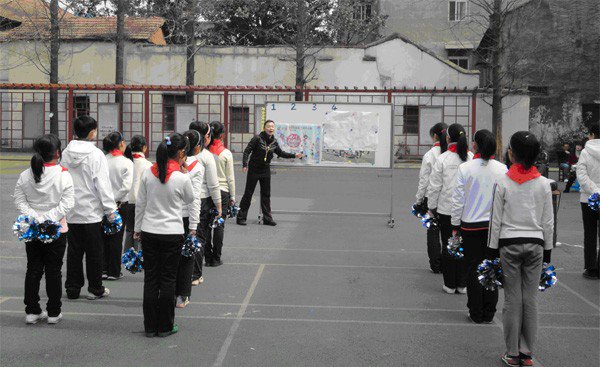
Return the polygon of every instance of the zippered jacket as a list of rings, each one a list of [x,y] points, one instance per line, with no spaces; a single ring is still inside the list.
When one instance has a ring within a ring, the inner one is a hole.
[[[269,172],[270,163],[273,158],[274,153],[280,157],[290,159],[295,158],[295,154],[286,152],[282,150],[274,136],[269,137],[265,132],[261,132],[258,136],[253,137],[244,151],[243,158],[243,167],[248,167],[250,171],[260,174]]]

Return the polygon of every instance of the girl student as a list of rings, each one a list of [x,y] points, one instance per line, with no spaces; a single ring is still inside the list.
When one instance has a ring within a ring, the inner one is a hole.
[[[222,207],[226,205],[233,205],[235,202],[235,186],[234,163],[233,156],[229,149],[224,147],[222,140],[225,130],[224,126],[221,122],[215,121],[210,123],[211,131],[211,141],[209,145],[209,150],[214,156],[219,182]],[[218,266],[222,264],[221,258],[224,235],[224,225],[219,226],[211,231],[210,223],[204,222],[209,218],[201,217],[201,224],[204,231],[201,236],[206,246],[205,255],[206,262],[214,266]]]
[[[204,139],[203,143],[199,145],[201,151],[195,156],[199,162],[204,168],[204,177],[200,195],[201,199],[199,234],[201,237],[207,231],[206,226],[210,231],[210,211],[214,208],[218,212],[217,217],[222,217],[222,211],[221,192],[215,159],[213,155],[209,150],[204,148],[209,146],[211,139],[211,127],[205,122],[194,121],[189,125],[189,129],[197,131]],[[195,286],[204,282],[202,275],[202,260],[203,254],[201,252],[197,254],[194,264],[193,278],[192,285]],[[207,258],[206,266],[212,266],[215,264]],[[200,237],[201,241],[205,239]]]
[[[540,174],[534,165],[540,149],[540,145],[535,136],[527,131],[519,131],[510,138],[509,157],[512,164],[508,172],[497,180],[494,191],[490,225],[488,247],[499,253],[504,277],[503,329],[506,347],[502,360],[507,366],[532,366],[532,354],[537,335],[537,304],[536,297],[542,269],[543,261],[550,262],[551,251],[553,244],[554,219],[551,188],[548,180]]]
[[[15,204],[21,215],[30,215],[39,223],[49,220],[62,223],[61,236],[50,243],[43,243],[37,239],[26,242],[27,266],[25,281],[24,299],[26,316],[25,320],[27,324],[34,324],[46,317],[49,324],[57,324],[61,319],[61,297],[62,293],[61,272],[66,245],[66,237],[65,233],[68,229],[64,217],[74,206],[74,191],[72,177],[66,169],[56,164],[60,157],[61,142],[55,135],[47,134],[37,139],[33,146],[35,153],[31,159],[31,167],[20,174],[14,192]],[[45,274],[46,281],[46,291],[48,298],[47,311],[43,311],[39,305],[39,292],[41,277]]]
[[[122,205],[123,212],[125,213],[124,221],[125,225],[125,240],[124,249],[128,249],[135,246],[133,238],[135,219],[135,204],[142,174],[152,166],[152,163],[146,159],[147,147],[147,143],[145,137],[140,135],[134,135],[123,154],[133,162],[133,177],[131,190],[129,191],[126,204]]]
[[[178,326],[174,324],[175,292],[178,267],[181,257],[181,249],[186,235],[182,218],[183,208],[194,201],[194,194],[192,184],[186,170],[186,151],[189,145],[188,141],[182,134],[174,133],[165,138],[158,146],[156,156],[156,163],[142,175],[136,203],[134,239],[141,241],[144,259],[144,283],[143,304],[144,326],[147,337],[159,336],[165,337],[178,332]],[[191,230],[189,234],[196,235],[196,231]]]
[[[188,173],[192,183],[194,198],[193,203],[185,206],[182,213],[185,232],[192,231],[197,231],[199,223],[201,202],[200,195],[204,178],[204,174],[205,170],[203,165],[199,163],[195,156],[200,153],[200,145],[204,138],[195,130],[188,130],[183,135],[189,140],[189,146],[186,152],[187,157],[186,162]],[[194,267],[195,256],[191,257],[186,257],[182,255],[180,261],[178,269],[176,285],[176,308],[183,308],[187,306],[191,295],[193,266]]]
[[[446,131],[447,125],[441,122],[433,126],[430,130],[430,135],[434,145],[423,157],[419,177],[418,189],[416,195],[416,205],[422,205],[427,208],[428,199],[426,196],[430,175],[437,158],[447,150]],[[429,259],[430,268],[433,273],[440,273],[441,265],[441,246],[439,236],[439,229],[435,226],[431,226],[427,231],[427,251]]]
[[[452,203],[451,224],[453,228],[453,236],[460,232],[463,241],[464,257],[467,268],[467,304],[469,311],[468,317],[475,323],[491,323],[495,314],[498,297],[498,292],[485,290],[478,281],[477,269],[479,264],[484,260],[488,241],[488,232],[494,185],[497,179],[503,176],[507,171],[506,165],[495,160],[496,142],[494,135],[489,130],[478,130],[474,136],[473,148],[476,153],[471,161],[459,165],[456,177],[456,182],[452,196]]]
[[[444,280],[443,291],[450,294],[457,292],[463,294],[467,293],[465,264],[463,259],[456,259],[451,256],[446,249],[448,241],[452,234],[451,218],[452,200],[452,194],[456,181],[455,177],[460,164],[472,159],[473,155],[468,149],[467,137],[462,125],[456,123],[449,126],[446,133],[446,138],[449,148],[437,158],[431,173],[427,193],[429,209],[438,220],[442,247],[442,271]]]
[[[132,186],[134,166],[132,161],[125,157],[124,153],[126,146],[124,138],[120,132],[115,131],[108,134],[103,140],[103,149],[106,153],[110,183],[113,191],[113,195],[118,207],[117,211],[123,218],[125,215],[122,205],[127,204],[128,196]],[[117,280],[123,277],[121,270],[121,259],[124,227],[119,232],[109,235],[103,233],[104,246],[103,279],[112,280]]]

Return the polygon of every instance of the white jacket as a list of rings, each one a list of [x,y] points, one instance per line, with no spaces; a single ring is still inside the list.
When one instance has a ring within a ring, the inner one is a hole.
[[[457,154],[448,150],[438,157],[430,175],[429,185],[427,190],[428,204],[429,209],[437,209],[438,214],[451,215],[452,203],[452,195],[454,187],[456,183],[456,175],[459,165],[464,163]],[[468,152],[467,162],[472,159],[474,153]]]
[[[576,167],[576,171],[581,193],[580,198],[580,203],[587,203],[589,196],[595,193],[599,193],[600,175],[600,139],[594,139],[587,142],[580,156]]]
[[[148,169],[143,173],[138,193],[135,211],[135,232],[143,232],[168,235],[173,234],[184,234],[182,214],[184,207],[194,201],[194,194],[189,175],[176,171],[172,173],[169,178],[164,184]]]
[[[453,203],[451,217],[451,225],[456,226],[461,225],[463,229],[469,230],[482,229],[489,229],[490,214],[493,198],[493,188],[497,180],[507,172],[507,166],[499,161],[492,159],[488,161],[481,158],[477,158],[460,165],[456,177],[456,184],[454,188],[452,197]]]
[[[96,223],[101,222],[104,214],[109,214],[113,212],[117,209],[112,190],[109,175],[107,160],[103,152],[94,145],[91,141],[73,140],[68,145],[63,152],[61,163],[67,169],[72,176],[76,201],[74,207],[67,215],[67,223],[83,224]]]
[[[142,156],[138,158],[136,157],[133,158],[133,178],[132,185],[131,189],[128,194],[128,204],[135,204],[140,183],[142,175],[146,170],[149,170],[152,165],[152,163],[144,157],[144,153],[139,152],[132,153],[134,154]]]
[[[201,198],[206,198],[210,196],[215,204],[220,203],[221,201],[221,195],[220,188],[215,159],[213,154],[207,149],[203,149],[196,157],[200,164],[202,164],[205,168],[204,180],[201,191]],[[227,203],[223,204],[227,206]]]
[[[205,167],[194,157],[187,157],[188,174],[192,183],[194,199],[192,203],[185,206],[182,215],[184,218],[189,217],[189,229],[196,230],[198,226],[199,222],[201,203],[200,193],[204,179]]]
[[[40,182],[36,184],[31,168],[21,172],[14,191],[14,201],[17,208],[21,214],[31,216],[39,222],[49,220],[57,222],[62,220],[66,215],[74,206],[74,191],[72,178],[68,171],[59,165],[44,167]]]
[[[235,201],[235,185],[234,162],[232,153],[227,149],[225,149],[218,155],[213,154],[215,160],[220,189],[222,191],[228,192],[230,195],[230,199]],[[223,204],[227,206],[227,203]]]
[[[429,151],[425,153],[422,159],[421,170],[420,168],[419,176],[418,189],[416,195],[416,203],[421,203],[426,196],[427,188],[428,188],[430,175],[437,158],[441,155],[441,149],[439,145],[432,147]]]
[[[127,197],[131,189],[133,181],[133,173],[134,167],[133,162],[124,156],[114,156],[110,153],[106,155],[109,172],[109,176],[114,198],[116,202],[123,202],[127,201]]]

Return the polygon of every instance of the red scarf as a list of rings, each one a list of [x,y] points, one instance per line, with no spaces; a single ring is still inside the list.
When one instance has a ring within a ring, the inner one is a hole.
[[[43,166],[46,167],[53,167],[58,165],[55,163],[44,163]],[[60,166],[62,170],[62,172],[68,171],[68,169],[64,167]]]
[[[136,153],[132,154],[132,156],[134,159],[137,158],[145,158],[144,154],[140,153]]]
[[[473,159],[481,158],[481,154],[480,153],[476,153],[473,157]],[[494,155],[489,158],[491,159],[495,159],[495,156]]]
[[[457,147],[456,143],[453,143],[448,146],[447,150],[452,152],[455,153],[457,152]]]
[[[169,159],[167,163],[166,175],[165,184],[169,179],[172,173],[176,171],[180,171],[180,165],[177,161],[170,159]],[[159,177],[158,164],[154,163],[151,168],[151,170],[154,176],[158,178]]]
[[[122,152],[118,149],[114,149],[110,151],[110,153],[111,155],[116,157],[119,156],[123,156],[123,152]]]
[[[434,142],[434,147],[436,147],[440,146],[440,142],[436,142],[435,144]]]
[[[226,149],[223,143],[220,139],[214,139],[212,143],[210,147],[209,146],[209,151],[213,154],[218,156]]]
[[[513,164],[510,168],[508,172],[506,173],[509,178],[520,185],[526,182],[536,178],[540,177],[541,175],[537,169],[537,168],[533,166],[529,169],[525,169],[523,165],[519,164]]]
[[[194,161],[187,165],[187,168],[188,172],[191,172],[198,163],[198,160],[194,159]]]

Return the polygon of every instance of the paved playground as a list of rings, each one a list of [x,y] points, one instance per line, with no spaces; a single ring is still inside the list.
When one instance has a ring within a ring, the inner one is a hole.
[[[251,214],[248,227],[240,227],[228,221],[222,267],[205,269],[205,283],[193,289],[191,304],[185,310],[175,310],[180,332],[170,338],[144,338],[142,319],[142,274],[130,275],[116,282],[105,282],[111,291],[110,297],[95,301],[63,299],[64,320],[58,325],[26,325],[24,321],[23,286],[26,262],[24,246],[16,241],[10,229],[16,215],[11,196],[18,174],[28,163],[4,154],[0,171],[1,198],[0,279],[0,366],[486,366],[498,366],[504,347],[499,311],[493,325],[478,325],[467,322],[466,295],[447,295],[442,292],[442,276],[428,271],[424,232],[410,212],[418,174],[418,169],[396,169],[394,175],[394,202],[396,227],[389,229],[386,218],[330,215],[276,215],[277,227],[260,226]],[[582,227],[577,193],[563,194],[559,219],[559,246],[553,253],[553,262],[559,269],[557,286],[539,295],[539,340],[535,354],[537,366],[599,366],[599,282],[582,278]],[[273,209],[353,212],[388,212],[390,179],[378,176],[378,171],[363,169],[277,168],[272,180]],[[244,188],[244,176],[237,166],[238,191]],[[250,213],[258,213],[258,204],[254,202]],[[500,293],[499,310],[504,299]]]

